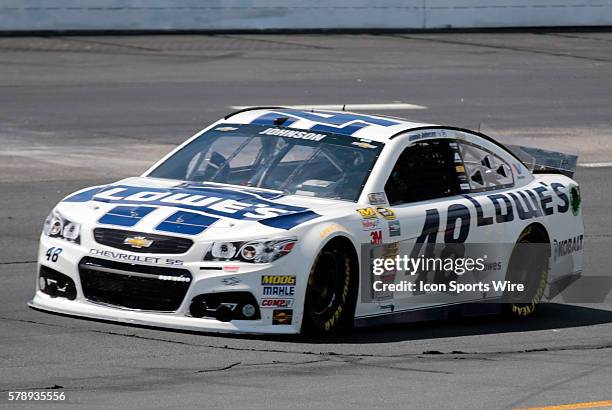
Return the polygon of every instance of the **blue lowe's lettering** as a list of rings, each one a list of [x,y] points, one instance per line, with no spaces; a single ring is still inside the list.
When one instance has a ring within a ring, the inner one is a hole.
[[[239,191],[210,189],[191,190],[180,188],[148,188],[119,185],[107,187],[94,195],[93,201],[126,204],[147,204],[161,206],[169,206],[201,211],[211,214],[236,219],[256,220],[305,211],[306,208],[282,204],[269,201],[249,193]]]
[[[377,116],[358,114],[346,112],[340,113],[336,112],[316,111],[311,111],[307,112],[293,109],[283,109],[266,113],[253,120],[250,124],[269,125],[274,125],[276,120],[280,117],[288,118],[283,122],[283,126],[290,126],[298,120],[307,120],[315,124],[308,131],[326,132],[344,135],[352,135],[363,128],[374,125],[386,127],[393,126],[400,124],[401,122],[393,119],[376,117]]]

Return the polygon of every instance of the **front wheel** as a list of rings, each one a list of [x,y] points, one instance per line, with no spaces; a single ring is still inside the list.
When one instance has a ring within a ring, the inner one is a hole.
[[[330,334],[340,329],[350,327],[353,319],[357,282],[350,256],[350,250],[337,244],[328,244],[321,251],[317,257],[310,272],[306,294],[304,312],[304,319],[302,329],[307,333]]]

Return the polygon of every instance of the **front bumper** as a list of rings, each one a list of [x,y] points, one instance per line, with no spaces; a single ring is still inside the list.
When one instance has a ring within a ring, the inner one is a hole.
[[[182,260],[180,268],[189,270],[192,277],[183,300],[175,311],[167,312],[133,309],[101,303],[87,299],[84,294],[79,271],[79,264],[83,259],[91,255],[92,249],[118,251],[116,249],[86,242],[78,245],[59,239],[41,236],[37,271],[41,272],[41,266],[45,266],[67,276],[75,282],[76,296],[73,300],[60,296],[51,296],[40,289],[37,276],[37,288],[34,298],[29,302],[29,306],[40,310],[75,316],[133,324],[196,331],[233,333],[274,334],[294,334],[300,331],[303,301],[306,284],[306,276],[295,271],[294,266],[301,266],[289,255],[270,264],[252,264],[229,262],[201,262],[202,253],[197,249],[195,254],[175,255],[168,255],[173,261]],[[259,304],[260,319],[251,320],[239,320],[223,321],[207,317],[193,317],[190,313],[190,303],[198,296],[205,294],[220,294],[226,292],[250,292]],[[295,276],[294,294],[291,298],[291,316],[290,323],[274,320],[278,308],[263,306],[262,302],[274,297],[263,295],[262,277],[268,275],[286,275]],[[55,261],[48,257],[51,248],[62,249]],[[159,261],[166,261],[165,255],[154,255],[138,253],[133,255],[159,257]],[[161,267],[165,265],[149,263],[137,262],[141,265]],[[103,258],[115,262],[113,258]],[[189,261],[197,258],[201,260]]]

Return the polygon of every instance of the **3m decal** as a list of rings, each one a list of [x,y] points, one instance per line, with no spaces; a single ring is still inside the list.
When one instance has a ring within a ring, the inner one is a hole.
[[[370,243],[373,244],[382,244],[383,238],[382,231],[380,230],[376,230],[378,231],[374,231],[370,232]]]

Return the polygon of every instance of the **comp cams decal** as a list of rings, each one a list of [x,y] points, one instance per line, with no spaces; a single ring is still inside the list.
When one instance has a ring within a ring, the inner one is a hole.
[[[292,308],[293,306],[294,299],[278,299],[269,298],[265,299],[262,299],[260,305],[263,308]]]

